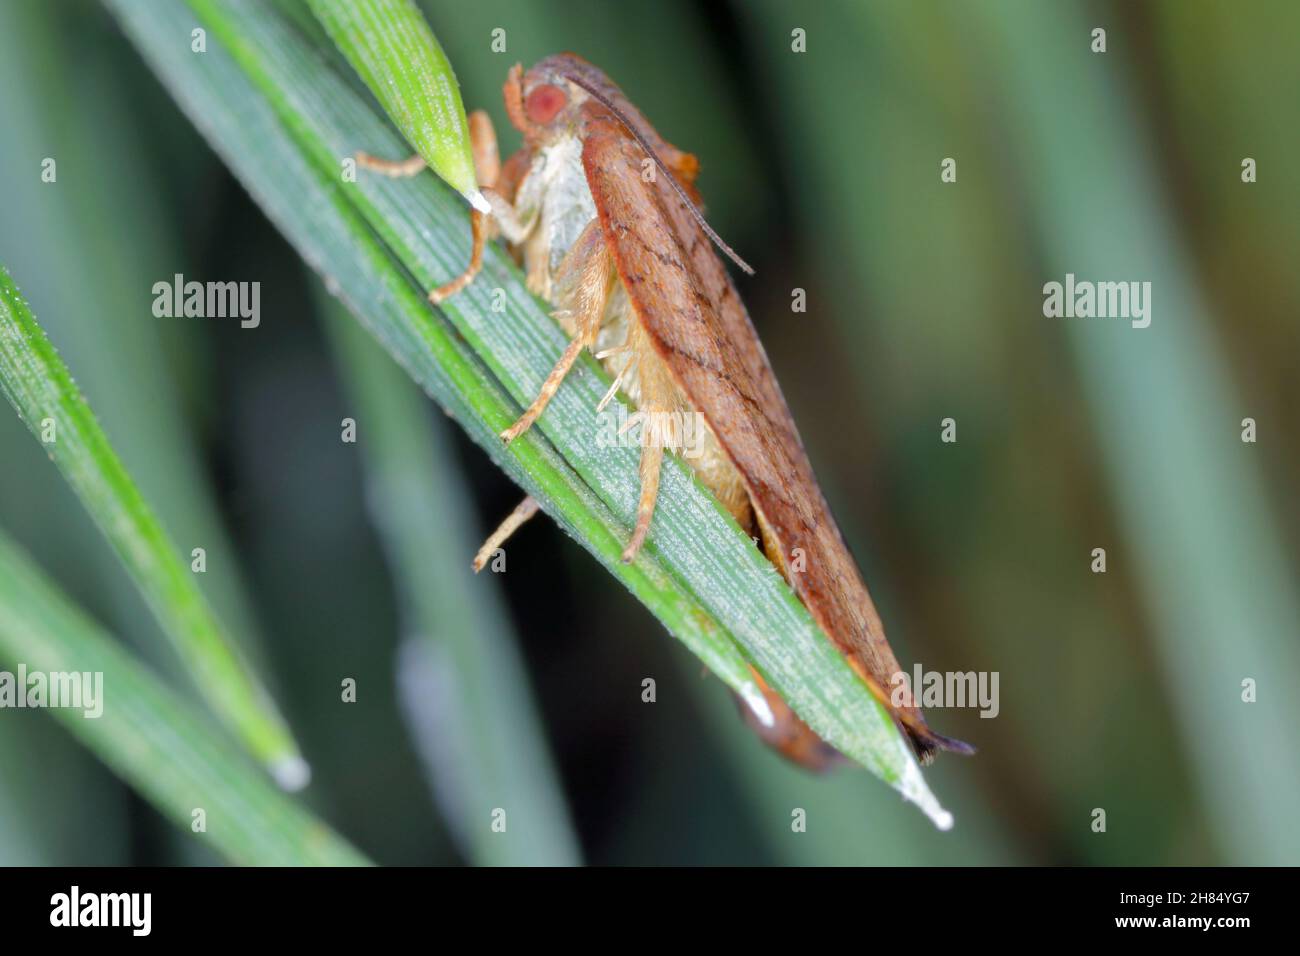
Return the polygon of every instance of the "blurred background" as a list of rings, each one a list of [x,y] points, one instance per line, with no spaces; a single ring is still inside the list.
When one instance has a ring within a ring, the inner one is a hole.
[[[398,373],[385,382],[414,428],[403,435],[449,528],[425,588],[395,567],[365,450],[339,441],[339,420],[358,413],[358,374],[386,375],[377,351],[367,373],[340,367],[340,352],[371,349],[203,141],[104,10],[88,0],[5,0],[0,14],[0,255],[66,359],[121,454],[178,541],[210,541],[206,592],[264,670],[316,773],[304,800],[378,863],[499,862],[460,830],[437,736],[453,732],[419,704],[440,671],[417,656],[467,652],[489,630],[507,731],[501,757],[528,766],[550,830],[531,862],[815,864],[1300,864],[1297,560],[1300,374],[1299,6],[1277,2],[776,2],[504,0],[422,4],[460,78],[466,107],[491,111],[506,153],[518,146],[499,95],[509,65],[572,49],[604,69],[670,141],[699,155],[710,222],[758,271],[739,283],[815,465],[905,667],[1000,673],[1000,714],[938,710],[931,724],[980,748],[974,759],[941,758],[926,776],[958,824],[944,834],[860,768],[813,777],[784,765],[745,730],[723,688],[580,548],[540,520],[510,542],[508,574],[473,578],[467,566],[476,542],[514,506],[520,493]],[[43,713],[0,712],[0,863],[85,864],[211,862]],[[0,523],[70,595],[192,697],[135,588],[37,444],[6,407],[0,415]],[[188,278],[261,281],[262,324],[152,317],[152,284],[180,272]],[[1152,282],[1152,323],[1043,317],[1043,284],[1070,273],[1083,279]],[[445,597],[446,631],[412,639],[402,590]],[[58,187],[40,182],[40,159],[58,157]],[[340,705],[339,680],[357,678],[358,703]],[[940,442],[940,420],[957,420],[957,443]],[[658,704],[641,703],[643,678],[656,678]],[[791,833],[794,807],[808,810],[808,832]],[[790,311],[793,288],[807,290],[807,312]],[[1258,182],[1242,183],[1244,158],[1257,160]],[[1107,572],[1092,573],[1093,548],[1106,549]],[[1243,418],[1257,422],[1258,442],[1241,441]],[[956,183],[940,182],[944,159],[956,159]],[[1106,53],[1091,52],[1095,27],[1106,29]],[[495,28],[505,30],[506,53],[490,52]]]

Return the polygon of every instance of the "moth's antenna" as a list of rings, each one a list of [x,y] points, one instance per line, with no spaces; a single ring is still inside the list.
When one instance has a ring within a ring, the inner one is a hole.
[[[665,165],[656,152],[619,109],[604,96],[581,79],[571,74],[564,74],[565,78],[581,88],[612,113],[651,158],[683,201],[697,222],[719,249],[723,252],[747,274],[754,275],[755,270],[738,255],[711,227],[672,173]]]

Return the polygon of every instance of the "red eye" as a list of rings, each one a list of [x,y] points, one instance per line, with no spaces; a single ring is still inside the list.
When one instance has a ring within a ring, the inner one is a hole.
[[[539,125],[545,125],[551,122],[565,105],[567,98],[565,93],[555,85],[544,84],[536,87],[527,96],[525,106],[526,114],[530,122]]]

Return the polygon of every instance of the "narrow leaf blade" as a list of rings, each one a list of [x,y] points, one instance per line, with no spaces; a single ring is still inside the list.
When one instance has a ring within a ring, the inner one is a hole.
[[[365,865],[367,860],[331,829],[280,792],[246,762],[236,748],[58,592],[21,551],[0,532],[0,656],[11,666],[48,674],[102,675],[99,717],[84,716],[81,709],[51,706],[49,713],[177,825],[188,832],[202,833],[202,839],[232,862],[247,865]],[[203,831],[195,830],[196,810],[202,810]]]
[[[115,550],[158,619],[198,689],[249,750],[265,763],[283,786],[294,790],[306,784],[309,771],[281,715],[220,625],[176,547],[128,473],[57,351],[46,337],[6,269],[0,263],[0,389],[53,460]]]

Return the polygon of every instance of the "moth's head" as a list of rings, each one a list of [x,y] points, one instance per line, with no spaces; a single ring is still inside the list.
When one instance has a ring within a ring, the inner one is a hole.
[[[644,116],[603,72],[575,54],[565,53],[545,58],[525,72],[519,63],[511,68],[504,89],[505,102],[512,124],[523,133],[526,144],[534,150],[568,136],[583,136],[582,128],[588,109],[617,121],[664,173],[665,181],[679,196],[708,237],[745,272],[752,275],[754,270],[727,245],[707,223],[698,209],[698,196],[692,184],[699,165],[694,157],[675,148],[662,139]]]
[[[526,71],[518,63],[510,70],[504,89],[505,102],[512,124],[522,132],[529,145],[540,145],[573,132],[581,122],[581,109],[592,97],[590,90],[595,90],[607,99],[612,97],[623,98],[621,92],[596,68],[575,54],[565,53],[545,58]]]

